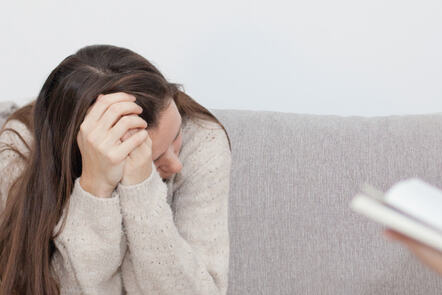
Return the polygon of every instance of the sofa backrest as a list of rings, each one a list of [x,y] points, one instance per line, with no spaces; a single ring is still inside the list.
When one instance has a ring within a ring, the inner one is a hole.
[[[397,294],[442,294],[442,278],[423,266],[404,247],[386,240],[382,235],[383,227],[352,211],[349,206],[350,201],[365,181],[384,191],[399,180],[416,176],[442,189],[442,114],[435,114],[377,117],[349,117],[235,110],[212,110],[227,129],[232,143],[232,166],[229,222],[231,237],[231,252],[228,294],[332,294],[347,295],[364,294],[388,295]]]

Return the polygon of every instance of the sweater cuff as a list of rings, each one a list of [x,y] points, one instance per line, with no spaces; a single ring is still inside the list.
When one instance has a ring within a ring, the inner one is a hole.
[[[82,188],[79,181],[80,177],[78,177],[75,181],[72,193],[70,197],[68,210],[70,215],[74,214],[75,216],[85,218],[83,219],[98,229],[109,230],[115,230],[115,227],[121,225],[121,212],[118,193],[114,190],[110,198],[103,198],[97,197],[86,191]]]
[[[140,187],[146,186],[146,183],[151,181],[153,177],[154,173],[154,170],[156,170],[156,166],[155,166],[152,161],[152,171],[150,175],[146,179],[141,182],[137,184],[131,185],[125,185],[120,182],[117,187],[117,192],[118,190],[118,189],[126,191],[141,190],[143,189]]]
[[[143,219],[146,213],[150,212],[150,208],[156,207],[159,199],[164,198],[166,201],[167,193],[167,186],[163,181],[154,164],[152,162],[152,172],[150,176],[140,183],[133,185],[123,185],[120,183],[117,187],[117,192],[120,198],[120,202],[123,215],[132,219]]]

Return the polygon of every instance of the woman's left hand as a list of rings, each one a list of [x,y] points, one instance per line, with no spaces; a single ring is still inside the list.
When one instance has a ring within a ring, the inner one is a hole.
[[[130,153],[126,159],[123,170],[123,176],[120,182],[124,185],[134,185],[142,182],[150,176],[152,172],[152,141],[149,135],[148,135],[145,141],[136,148]],[[131,129],[120,139],[123,141],[130,137],[130,136],[138,131],[138,129]]]
[[[442,276],[442,252],[439,251],[433,248],[423,244],[407,236],[395,231],[391,229],[386,229],[384,232],[385,236],[389,238],[400,242],[407,246],[410,251],[416,256],[425,264],[437,272]]]

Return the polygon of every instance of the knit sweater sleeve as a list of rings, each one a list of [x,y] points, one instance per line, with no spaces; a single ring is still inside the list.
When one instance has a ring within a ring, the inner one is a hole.
[[[228,210],[228,199],[231,157],[226,137],[222,129],[197,135],[193,140],[196,152],[189,153],[183,163],[183,170],[180,174],[174,194],[174,213],[167,202],[167,186],[162,180],[154,164],[151,176],[139,184],[127,186],[120,183],[117,188],[119,194],[123,216],[123,226],[126,232],[131,261],[123,270],[123,279],[131,277],[125,273],[126,268],[134,272],[135,281],[129,285],[138,287],[126,294],[140,294],[225,295],[227,290],[229,255]]]
[[[119,197],[115,190],[111,198],[106,199],[98,198],[83,190],[77,178],[70,196],[68,210],[64,210],[60,219],[53,231],[54,235],[60,229],[65,217],[66,222],[61,232],[54,241],[56,247],[51,262],[51,267],[59,282],[61,294],[109,294],[120,295],[122,291],[121,275],[118,271],[125,250],[121,244],[123,235],[122,228],[122,220],[119,203]],[[15,133],[7,130],[0,136],[1,150],[0,155],[0,171],[1,175],[0,190],[3,210],[7,198],[8,190],[12,183],[21,173],[25,167],[25,162],[14,152],[10,150],[3,150],[4,144],[10,144],[22,152],[26,152],[25,146]],[[16,130],[22,137],[31,139],[30,134],[23,123],[14,120],[8,122],[6,127]]]

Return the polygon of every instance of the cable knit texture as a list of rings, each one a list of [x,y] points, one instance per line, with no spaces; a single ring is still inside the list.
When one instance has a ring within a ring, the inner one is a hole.
[[[183,142],[179,157],[183,165],[182,170],[167,181],[162,180],[154,164],[150,177],[135,185],[118,185],[110,198],[98,198],[82,189],[77,177],[69,201],[69,209],[64,211],[61,219],[54,229],[54,233],[60,229],[63,218],[67,218],[63,231],[55,240],[56,250],[51,264],[60,281],[61,294],[135,294],[159,294],[202,295],[227,293],[229,260],[228,202],[230,179],[231,157],[227,137],[222,127],[213,122],[183,117]],[[1,210],[3,210],[9,187],[24,167],[24,162],[11,150],[0,152],[0,184]],[[29,151],[17,135],[9,130],[0,135],[0,150],[5,142],[11,144],[27,155]],[[7,122],[5,127],[15,129],[30,144],[34,138],[24,124],[16,120]]]

